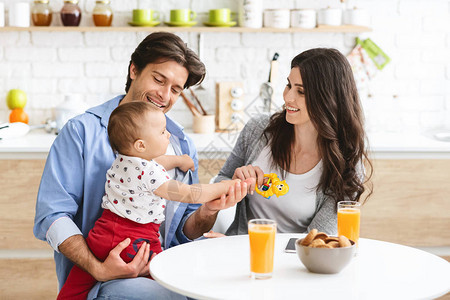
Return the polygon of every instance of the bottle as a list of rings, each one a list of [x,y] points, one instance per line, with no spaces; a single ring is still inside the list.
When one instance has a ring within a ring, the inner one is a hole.
[[[35,0],[33,6],[31,10],[32,19],[34,26],[50,26],[52,19],[52,11],[49,5],[49,0]]]
[[[79,26],[81,19],[81,10],[78,5],[78,0],[65,0],[64,5],[61,10],[61,19],[64,26]]]
[[[99,0],[101,1],[96,1],[96,4],[93,11],[93,19],[95,26],[111,26],[113,15],[112,9],[111,9],[109,0]]]

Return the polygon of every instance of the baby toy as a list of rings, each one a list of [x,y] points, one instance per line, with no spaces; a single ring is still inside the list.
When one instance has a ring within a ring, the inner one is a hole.
[[[285,180],[281,181],[279,179],[276,173],[272,173],[268,174],[263,174],[265,175],[263,176],[268,178],[268,180],[262,187],[260,191],[256,185],[255,188],[256,192],[266,198],[266,199],[270,199],[271,196],[275,194],[278,197],[285,195],[289,191],[289,187]]]

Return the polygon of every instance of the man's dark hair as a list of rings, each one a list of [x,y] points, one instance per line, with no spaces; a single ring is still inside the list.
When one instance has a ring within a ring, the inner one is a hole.
[[[184,86],[185,89],[202,82],[205,76],[205,67],[198,57],[195,52],[188,48],[181,38],[174,34],[167,32],[155,32],[147,36],[137,47],[132,55],[128,69],[127,81],[125,91],[128,92],[132,81],[130,77],[130,67],[133,63],[138,73],[140,73],[149,63],[161,63],[167,61],[174,61],[187,69],[189,74],[188,78]]]

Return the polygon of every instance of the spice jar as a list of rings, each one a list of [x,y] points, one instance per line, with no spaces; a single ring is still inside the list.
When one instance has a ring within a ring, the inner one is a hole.
[[[64,0],[64,5],[61,10],[61,19],[64,26],[79,26],[81,19],[81,10],[78,5],[78,0],[66,0],[65,2]]]
[[[113,15],[112,9],[111,9],[109,0],[102,0],[100,1],[96,1],[96,4],[93,11],[93,19],[95,26],[111,26]]]
[[[34,26],[48,26],[51,24],[52,18],[52,13],[51,9],[49,5],[49,0],[35,0],[31,10],[32,21],[33,21]]]

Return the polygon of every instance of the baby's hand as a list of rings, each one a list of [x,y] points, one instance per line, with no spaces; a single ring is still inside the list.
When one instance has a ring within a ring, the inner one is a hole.
[[[189,170],[195,171],[195,166],[194,162],[190,156],[186,154],[185,154],[178,157],[179,161],[179,163],[178,168],[184,172],[186,172]]]
[[[221,183],[225,185],[227,190],[230,189],[228,188],[236,185],[234,184],[241,182],[241,180],[239,179],[233,179],[231,180],[224,180],[219,183]]]

